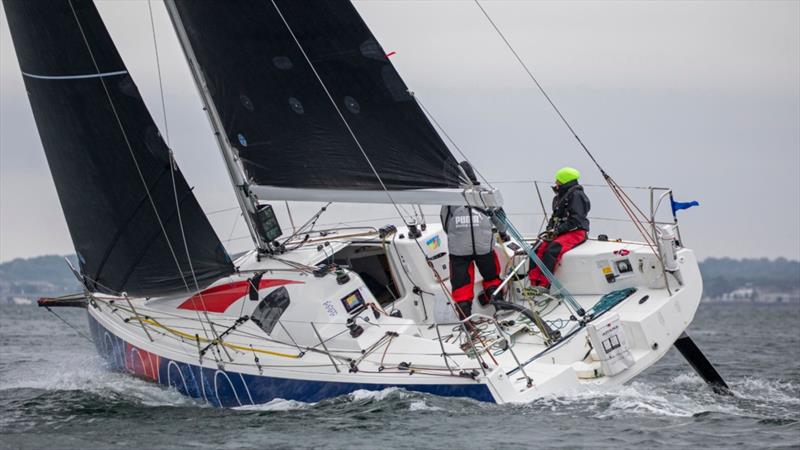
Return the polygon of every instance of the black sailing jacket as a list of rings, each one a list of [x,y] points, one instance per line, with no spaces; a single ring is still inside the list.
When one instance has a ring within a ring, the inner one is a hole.
[[[589,221],[587,216],[591,206],[589,200],[578,181],[575,180],[560,186],[556,189],[556,195],[553,201],[553,214],[547,228],[552,230],[558,235],[578,229],[589,231]]]

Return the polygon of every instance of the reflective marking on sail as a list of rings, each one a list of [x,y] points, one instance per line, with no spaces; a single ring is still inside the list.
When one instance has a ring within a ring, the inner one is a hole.
[[[126,74],[129,72],[126,70],[120,70],[122,71],[109,72],[92,74],[78,75],[51,76],[31,74],[30,73],[22,72],[23,75],[31,78],[51,80],[62,80],[81,79],[98,78]]]

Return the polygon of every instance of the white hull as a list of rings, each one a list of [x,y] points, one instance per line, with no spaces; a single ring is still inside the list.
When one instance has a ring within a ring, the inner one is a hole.
[[[693,251],[679,248],[677,258],[682,285],[670,274],[669,293],[657,259],[646,245],[634,243],[588,241],[566,255],[556,274],[585,310],[590,311],[605,294],[633,287],[636,291],[582,327],[573,319],[566,305],[552,301],[541,309],[543,317],[554,327],[561,326],[562,340],[548,347],[538,331],[516,312],[505,312],[490,320],[495,308],[475,305],[474,313],[487,317],[475,349],[468,344],[447,303],[449,282],[439,283],[425,259],[447,280],[446,235],[436,226],[430,226],[416,242],[398,233],[383,240],[375,234],[321,238],[275,258],[257,260],[252,253],[237,261],[241,274],[218,281],[201,296],[143,299],[95,296],[88,309],[98,349],[117,367],[225,407],[267,402],[275,398],[315,401],[355,390],[396,386],[443,395],[463,396],[500,403],[525,403],[546,395],[615,386],[628,381],[660,359],[691,322],[701,298],[702,282]],[[609,361],[590,346],[587,329],[596,326],[601,334],[617,318],[621,327],[612,338],[623,342],[613,351],[622,356]],[[335,272],[318,277],[304,269],[330,258],[350,261],[349,280],[340,285]],[[264,271],[258,301],[248,300],[245,282],[255,271]],[[257,307],[279,289],[289,300],[274,302],[274,322]],[[357,291],[366,306],[348,313],[342,300]],[[351,317],[364,332],[353,338],[346,323]],[[226,333],[239,317],[255,315],[261,320],[244,320]],[[389,280],[394,286],[390,289],[374,288]],[[514,252],[499,246],[507,261]],[[523,282],[513,282],[510,289],[515,292]],[[402,317],[389,316],[391,310],[401,311]],[[375,283],[382,270],[388,278]],[[614,282],[605,278],[610,269]],[[503,351],[503,340],[512,344]],[[398,296],[393,303],[387,294]]]

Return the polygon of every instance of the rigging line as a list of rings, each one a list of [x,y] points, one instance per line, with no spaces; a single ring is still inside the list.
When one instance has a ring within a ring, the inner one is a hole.
[[[91,343],[94,343],[94,341],[76,327],[71,324],[66,320],[50,308],[46,306],[46,310],[51,313],[79,335]]]
[[[288,217],[293,230],[293,233],[296,232],[296,228],[291,211],[290,205],[289,205],[288,201],[285,201],[285,204],[287,212]]]
[[[206,320],[210,322],[202,291],[199,285],[193,265],[187,241],[181,213],[180,206],[175,180],[175,172],[177,168],[174,158],[173,150],[169,149],[170,163],[170,169],[173,191],[176,204],[177,215],[179,227],[187,260],[194,283],[203,311]],[[200,314],[196,307],[194,297],[196,296],[191,294],[190,298],[200,320]],[[200,321],[205,335],[208,338],[208,333],[201,319]]]
[[[183,276],[179,261],[175,253],[169,238],[146,181],[140,167],[125,129],[104,79],[100,76],[100,80],[109,103],[129,152],[153,210],[165,238],[166,242],[175,261],[182,279],[188,292],[190,290],[188,284]],[[84,31],[74,7],[72,0],[68,0],[69,5],[77,24],[90,57],[98,74],[101,73],[93,52]]]
[[[147,0],[148,9],[151,27],[156,65],[158,77],[163,120],[164,124],[165,136],[169,150],[171,182],[173,190],[179,227],[188,264],[195,287],[200,299],[200,303],[208,321],[207,310],[202,293],[196,275],[187,242],[184,226],[182,220],[181,207],[178,195],[175,177],[175,172],[177,168],[173,152],[171,148],[164,92],[161,66],[156,34],[152,4],[152,0]],[[203,331],[206,337],[208,337],[208,333],[203,324]],[[193,306],[195,302],[195,295],[191,295]],[[201,317],[198,311],[198,319]]]
[[[580,145],[605,178],[608,176],[592,154],[585,145],[564,116],[524,62],[512,46],[508,40],[483,7],[478,0],[474,0],[475,3],[492,26],[505,43],[508,48],[523,68],[542,94],[552,107]]]
[[[236,230],[236,226],[238,225],[239,218],[245,213],[241,212],[243,213],[238,214],[235,219],[232,227],[227,240],[223,242],[229,242],[233,240],[237,240],[242,239],[241,237],[233,238],[233,235]],[[247,235],[251,237],[253,236],[249,235]],[[237,208],[235,209],[239,209],[241,208]]]
[[[248,235],[233,237],[230,238],[222,241],[224,243],[229,243],[235,241],[245,240],[246,239],[251,238],[251,235],[248,234]]]
[[[170,146],[170,140],[167,115],[166,110],[161,68],[155,28],[153,12],[151,2],[151,0],[147,0],[148,7],[155,54],[160,94],[166,141],[168,146]]]
[[[623,197],[627,198],[627,194],[616,192],[621,190],[614,180],[606,173],[556,105],[515,50],[508,40],[480,3],[479,0],[474,0],[474,2],[523,68],[545,98],[572,134],[573,136],[597,168],[619,200],[627,213],[630,206]],[[646,231],[639,230],[646,242],[650,240]],[[634,222],[638,222],[633,213],[629,211],[629,215]],[[641,227],[641,223],[636,223],[637,228]],[[633,208],[640,209],[634,203]]]
[[[539,188],[538,182],[534,181],[534,184],[538,199],[541,206],[545,221],[549,220],[545,204]]]
[[[492,181],[496,184],[519,184],[542,183],[548,185],[552,185],[554,181],[540,180],[502,180],[500,181]],[[618,188],[636,190],[661,190],[665,191],[670,189],[666,188],[647,186],[618,185]],[[611,187],[607,184],[597,184],[581,183],[581,186],[586,187],[609,188]]]
[[[228,207],[230,208],[225,208],[217,210],[214,210],[206,213],[206,216],[208,216],[230,211],[237,210],[242,210],[238,207]]]
[[[477,168],[460,148],[434,116],[426,107],[416,94],[412,92],[412,96],[416,102],[429,118],[458,152],[470,165],[473,169],[484,181],[491,188],[493,188],[492,184]]]
[[[313,228],[315,226],[316,222],[327,209],[333,202],[328,202],[320,208],[320,210],[313,215],[302,225],[293,232],[289,237],[284,240],[284,245],[297,236],[305,232],[306,228],[310,232]]]
[[[338,106],[329,90],[316,69],[313,63],[278,6],[275,0],[270,0],[276,11],[280,17],[293,39],[327,96],[360,151],[389,199],[395,208],[401,219],[407,226],[408,224],[400,209],[367,154],[353,130]]]

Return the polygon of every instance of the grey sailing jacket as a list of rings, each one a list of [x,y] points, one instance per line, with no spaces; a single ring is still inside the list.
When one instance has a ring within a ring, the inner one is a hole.
[[[494,242],[493,227],[496,227],[498,231],[505,232],[505,226],[494,217],[489,217],[478,209],[465,206],[443,206],[441,210],[440,215],[444,230],[447,234],[449,251],[451,255],[459,256],[478,255],[485,255],[492,251]]]

